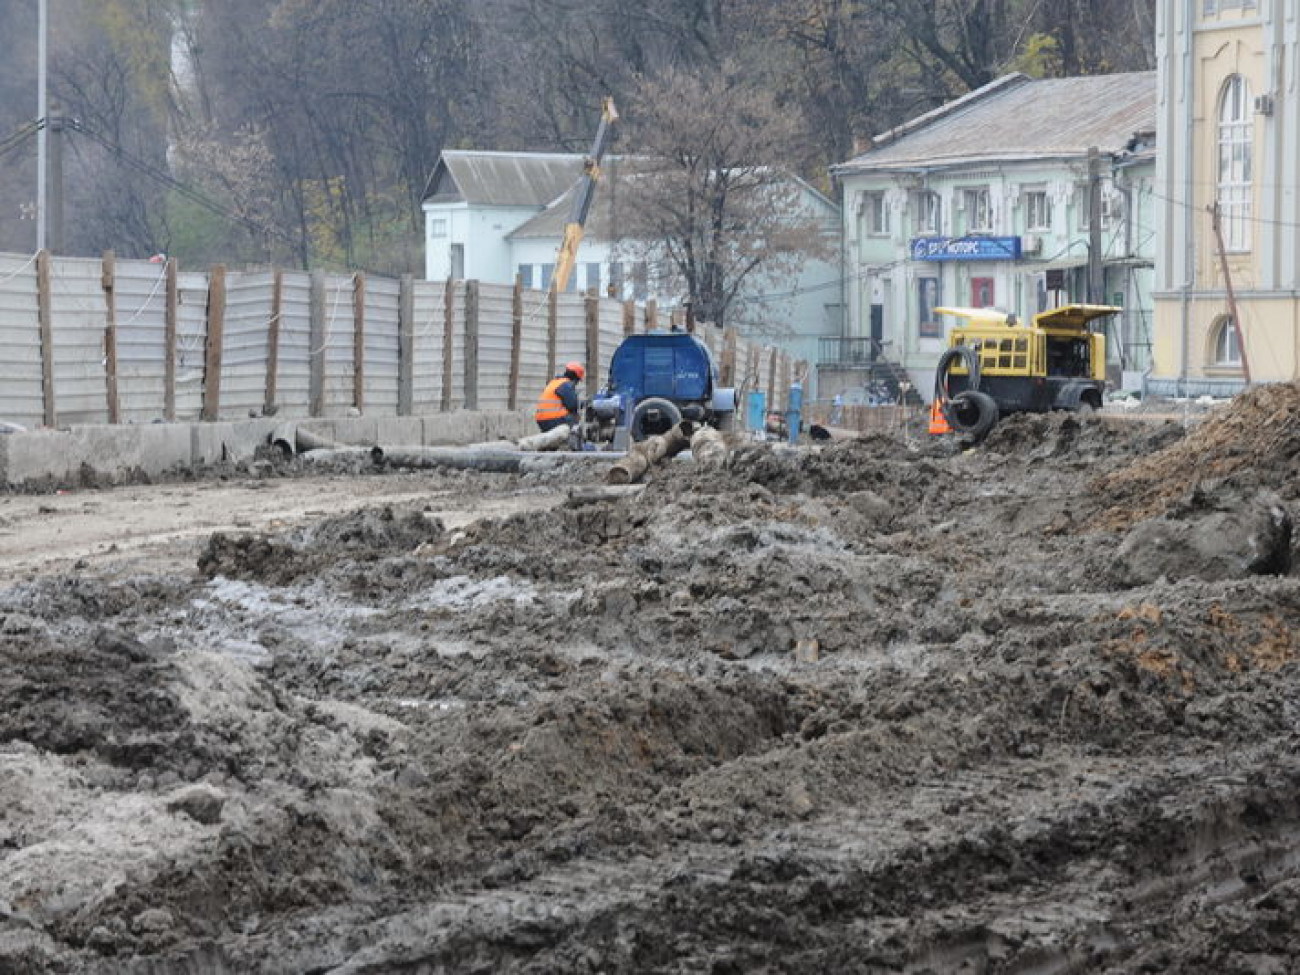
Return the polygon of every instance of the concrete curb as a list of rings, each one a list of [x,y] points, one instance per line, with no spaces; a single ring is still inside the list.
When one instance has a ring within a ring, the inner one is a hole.
[[[0,484],[17,489],[63,484],[119,482],[143,476],[153,477],[220,464],[251,460],[275,429],[291,424],[341,444],[372,446],[441,446],[507,440],[512,442],[535,431],[530,412],[459,411],[424,416],[312,418],[270,417],[228,422],[131,425],[83,425],[61,430],[41,430],[0,434]]]

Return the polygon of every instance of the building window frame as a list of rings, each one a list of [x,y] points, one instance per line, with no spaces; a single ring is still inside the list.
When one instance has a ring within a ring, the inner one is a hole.
[[[1242,366],[1237,330],[1232,317],[1225,314],[1217,317],[1211,325],[1210,334],[1209,353],[1210,365],[1218,369],[1240,370]]]
[[[1025,229],[1029,232],[1047,232],[1051,230],[1052,216],[1051,199],[1046,189],[1042,188],[1029,189],[1024,193],[1025,209]]]
[[[938,193],[931,191],[920,191],[914,195],[915,218],[915,230],[918,235],[938,235],[941,231],[942,224],[941,220],[942,214],[941,198]]]
[[[1216,196],[1225,250],[1234,253],[1249,253],[1252,215],[1254,125],[1249,84],[1241,74],[1234,74],[1225,80],[1219,96],[1217,139]]]
[[[874,237],[881,237],[890,235],[889,213],[885,193],[881,191],[865,192],[862,198],[862,213],[866,235]]]
[[[993,223],[991,193],[987,186],[966,188],[961,191],[965,214],[965,228],[968,233],[990,233],[993,229]]]
[[[943,323],[934,312],[935,308],[941,305],[941,283],[939,275],[924,275],[916,277],[916,293],[918,313],[918,335],[922,337],[943,338]]]

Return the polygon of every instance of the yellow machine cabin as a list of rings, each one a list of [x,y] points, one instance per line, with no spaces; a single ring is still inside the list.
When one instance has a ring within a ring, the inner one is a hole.
[[[1092,324],[1123,309],[1110,305],[1070,304],[1038,313],[1029,326],[1019,323],[1013,314],[989,308],[939,307],[934,311],[959,318],[959,324],[951,330],[949,344],[936,369],[935,395],[953,427],[969,435],[983,436],[1002,415],[1015,412],[1044,412],[1057,409],[1089,412],[1102,406],[1106,371],[1105,336]]]

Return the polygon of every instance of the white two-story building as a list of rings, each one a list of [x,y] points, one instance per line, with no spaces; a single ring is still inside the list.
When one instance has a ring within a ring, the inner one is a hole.
[[[875,138],[869,149],[833,170],[843,187],[847,328],[840,342],[824,343],[818,364],[824,375],[841,365],[840,385],[850,386],[852,372],[862,361],[879,356],[901,364],[926,396],[950,325],[932,310],[941,305],[999,307],[1026,318],[1057,303],[1088,300],[1122,305],[1124,312],[1111,326],[1108,345],[1114,380],[1136,385],[1149,364],[1152,341],[1152,273],[1155,243],[1152,193],[1155,164],[1156,74],[1144,73],[1038,80],[1011,74]]]

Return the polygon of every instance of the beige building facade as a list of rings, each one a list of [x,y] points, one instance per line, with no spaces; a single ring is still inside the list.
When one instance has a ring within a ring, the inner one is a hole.
[[[1300,4],[1292,0],[1160,0],[1157,29],[1160,149],[1156,172],[1157,220],[1161,243],[1155,267],[1153,364],[1146,385],[1149,392],[1166,395],[1231,395],[1249,382],[1285,381],[1300,377]]]

